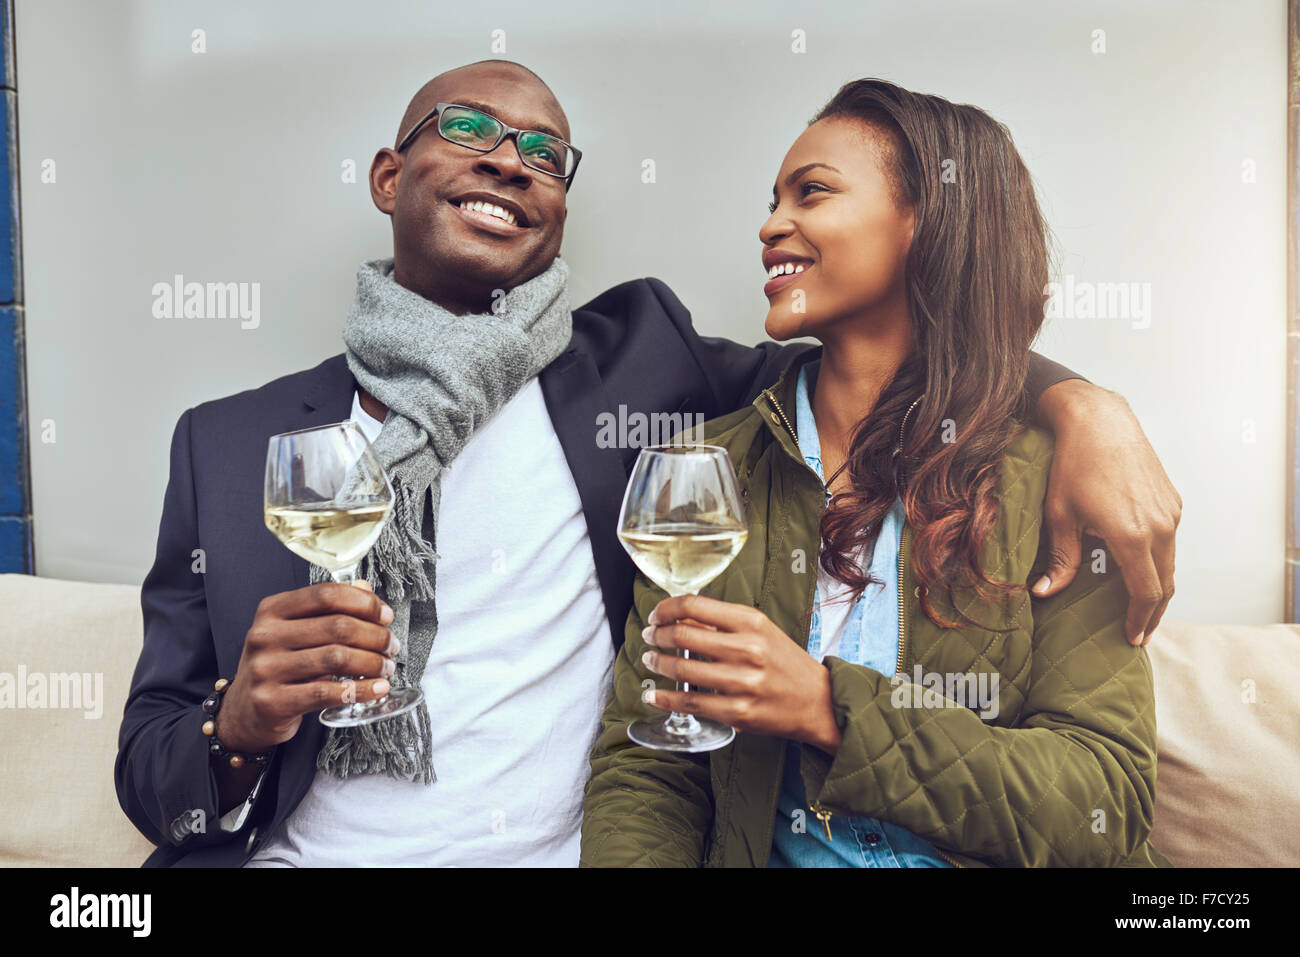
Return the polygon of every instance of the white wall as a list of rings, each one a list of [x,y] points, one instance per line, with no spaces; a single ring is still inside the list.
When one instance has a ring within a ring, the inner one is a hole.
[[[1119,319],[1058,318],[1047,325],[1039,349],[1128,397],[1185,501],[1172,619],[1263,623],[1282,619],[1285,500],[1285,4],[1280,0],[1121,3],[939,2],[708,5],[677,0],[599,8],[586,3],[211,2],[18,0],[16,14],[24,244],[37,571],[44,576],[139,583],[151,563],[174,423],[184,408],[311,365],[342,348],[339,335],[360,260],[392,254],[388,220],[371,206],[363,177],[376,148],[390,144],[410,94],[441,69],[492,56],[491,31],[505,29],[506,55],[537,70],[562,99],[585,157],[572,193],[564,254],[574,268],[575,303],[624,278],[656,274],[677,289],[703,331],[756,342],[765,312],[757,232],[782,154],[813,112],[846,80],[871,75],[984,108],[1008,125],[1039,184],[1047,213],[1075,281],[1150,283],[1150,327]],[[261,283],[261,323],[253,330],[228,320],[155,320],[151,287],[178,272],[193,280]],[[657,161],[657,183],[640,183],[642,159]],[[341,162],[355,159],[360,182],[341,183]],[[793,29],[806,30],[807,54],[790,52]],[[193,29],[206,30],[207,53],[190,52]],[[43,161],[56,162],[57,182],[42,183]],[[1105,30],[1105,53],[1091,52],[1096,29]],[[54,421],[57,442],[41,441],[44,421]]]

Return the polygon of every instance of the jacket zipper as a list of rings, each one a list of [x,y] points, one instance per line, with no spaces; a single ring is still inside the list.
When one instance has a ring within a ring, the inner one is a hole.
[[[898,594],[899,648],[895,674],[901,675],[903,670],[906,644],[905,597],[905,546],[908,540],[910,528],[904,521],[900,536],[898,571]],[[938,847],[931,844],[940,856],[955,868],[959,868],[963,866]],[[900,457],[903,441],[903,431],[900,427]],[[904,427],[908,418],[905,414],[903,422]]]
[[[904,588],[905,572],[904,545],[908,536],[908,527],[905,522],[901,530],[898,566],[898,613],[899,647],[895,673],[901,675],[903,671],[906,641],[905,618],[905,592]]]
[[[904,591],[905,573],[905,546],[908,535],[908,527],[904,521],[900,536],[898,572],[899,615],[898,619],[899,637],[899,649],[895,672],[901,674],[906,648],[905,595]],[[833,812],[816,801],[810,803],[810,809],[822,825],[828,842],[833,841],[830,823]],[[791,424],[782,406],[769,387],[764,392],[792,437],[798,443],[797,432]],[[907,421],[912,411],[921,400],[922,396],[914,401],[905,414],[900,425],[899,452],[901,456]],[[956,869],[962,866],[942,850],[935,847],[936,852]]]
[[[810,803],[810,809],[823,826],[827,841],[832,842],[833,838],[830,826],[830,819],[833,813],[815,801]],[[797,432],[791,424],[781,404],[769,387],[764,392],[797,445],[798,441]],[[805,461],[804,466],[808,467]]]
[[[905,617],[905,564],[904,557],[908,531],[905,519],[900,532],[900,542],[898,560],[898,624],[899,646],[895,674],[901,674],[903,667],[906,638]],[[922,397],[918,397],[904,415],[900,428],[898,453],[901,463],[901,457],[907,420],[911,412]]]
[[[898,566],[898,613],[899,647],[895,674],[902,674],[906,645],[905,596],[904,588],[905,576],[905,546],[909,530],[905,521],[901,530]],[[829,822],[834,813],[816,801],[810,803],[810,809],[822,825],[828,842],[834,841]],[[764,391],[790,434],[798,442],[797,432],[790,423],[783,408],[769,387]],[[905,414],[900,425],[899,452],[901,456],[907,421],[912,411],[921,400],[922,396],[914,401]],[[936,846],[935,851],[956,869],[963,866]]]
[[[763,391],[779,415],[781,420],[795,441],[797,446],[798,441],[797,432],[790,423],[783,408],[769,387]]]
[[[797,432],[790,422],[781,404],[769,387],[763,391],[793,439],[797,446],[798,440]],[[810,802],[810,809],[823,826],[827,841],[832,842],[833,838],[830,826],[830,820],[832,813],[817,802]],[[812,471],[805,461],[804,466]]]
[[[898,572],[899,635],[899,650],[895,673],[901,676],[904,662],[906,638],[905,617],[905,593],[904,589],[905,575],[904,544],[908,539],[909,527],[904,523],[901,533],[900,540]],[[935,850],[941,857],[955,868],[961,868],[960,864],[942,850],[935,846]]]

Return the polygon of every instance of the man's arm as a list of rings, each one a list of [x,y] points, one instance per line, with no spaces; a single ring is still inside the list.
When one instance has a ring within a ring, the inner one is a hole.
[[[1028,397],[1028,406],[1035,416],[1035,425],[1052,430],[1052,423],[1044,414],[1042,398],[1049,389],[1061,382],[1072,380],[1077,384],[1091,385],[1088,380],[1064,366],[1047,358],[1036,352],[1030,351],[1029,367],[1024,389]]]
[[[654,293],[664,313],[671,322],[698,366],[712,394],[712,408],[699,410],[708,418],[715,418],[749,405],[760,391],[773,383],[794,355],[813,347],[810,343],[792,343],[783,345],[769,340],[752,347],[725,338],[701,336],[695,329],[689,311],[666,284],[655,278],[646,278],[646,282]]]
[[[1134,645],[1146,645],[1174,594],[1175,532],[1181,517],[1182,502],[1124,397],[1101,388],[1063,366],[1032,352],[1026,388],[1037,424],[1055,433],[1056,443],[1044,514],[1053,559],[1032,592],[1039,598],[1059,595],[1074,579],[1082,558],[1081,539],[1086,532],[1104,539],[1120,567],[1129,597],[1125,623],[1126,638]]]
[[[709,413],[711,417],[723,415],[750,404],[760,391],[775,382],[780,373],[795,355],[815,346],[805,342],[781,344],[768,340],[751,347],[725,338],[700,336],[694,328],[690,313],[666,284],[652,277],[648,281],[700,367],[716,398],[716,408]],[[1035,411],[1039,419],[1035,424],[1051,429],[1053,423],[1043,418],[1039,405],[1041,397],[1052,386],[1069,379],[1088,381],[1066,367],[1032,351],[1025,389],[1029,399],[1029,408]]]
[[[179,418],[171,443],[170,472],[159,531],[155,561],[141,588],[141,601],[144,623],[144,642],[123,715],[114,781],[122,808],[139,830],[155,844],[198,847],[232,839],[232,835],[219,825],[220,812],[238,804],[252,787],[257,774],[253,769],[213,771],[199,703],[213,690],[217,667],[202,574],[193,571],[193,550],[199,546],[190,447],[191,409]]]
[[[1073,579],[1080,563],[1082,535],[1087,531],[1105,540],[1119,564],[1130,598],[1125,627],[1130,644],[1146,644],[1174,593],[1174,537],[1183,504],[1128,404],[1121,396],[1095,386],[1076,372],[1031,351],[1025,389],[1036,424],[1056,434],[1056,447],[1044,510],[1054,559],[1033,593],[1040,598],[1059,594]],[[712,418],[748,405],[800,351],[811,347],[808,343],[743,345],[723,338],[702,337],[694,330],[689,312],[663,282],[650,278],[650,283],[714,392],[715,408],[704,412]]]
[[[1074,579],[1082,559],[1081,540],[1086,532],[1102,538],[1120,568],[1129,597],[1124,632],[1132,645],[1146,645],[1174,594],[1175,533],[1181,517],[1182,501],[1128,403],[1120,396],[1077,378],[1048,386],[1038,404],[1039,417],[1055,435],[1055,447],[1044,510],[1052,557],[1042,579],[1032,587],[1035,597],[1059,595]]]

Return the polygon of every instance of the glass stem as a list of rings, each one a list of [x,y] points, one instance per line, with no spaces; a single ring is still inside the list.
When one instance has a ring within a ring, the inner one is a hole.
[[[701,726],[696,718],[688,713],[671,712],[663,724],[668,733],[689,735],[697,733],[701,730]],[[677,691],[687,693],[691,691],[689,682],[675,681],[675,687]],[[680,649],[679,657],[685,660],[690,660],[690,652],[686,649]]]
[[[331,576],[335,582],[345,584],[353,584],[356,578],[356,573],[360,565],[359,561],[348,567],[331,571]],[[342,681],[354,681],[367,680],[364,676],[335,676]],[[387,700],[387,694],[375,700],[371,704],[378,705]],[[350,705],[354,711],[358,711],[363,705],[355,701]]]

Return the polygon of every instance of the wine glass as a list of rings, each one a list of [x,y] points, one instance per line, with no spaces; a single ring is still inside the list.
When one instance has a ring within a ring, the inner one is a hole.
[[[671,596],[696,593],[725,570],[744,545],[748,533],[734,469],[725,448],[703,445],[668,445],[643,448],[639,454],[623,500],[617,536],[639,569]],[[711,719],[674,712],[662,718],[640,719],[628,725],[628,738],[641,745],[661,750],[695,752],[710,751],[724,746],[736,736],[733,727]],[[678,690],[690,691],[690,684],[678,682]],[[682,649],[681,657],[689,659],[689,651]]]
[[[341,422],[270,436],[266,466],[264,512],[266,527],[293,553],[328,570],[336,583],[353,583],[359,563],[378,539],[393,508],[394,490],[377,456],[360,427],[352,419]],[[373,701],[347,704],[324,709],[320,714],[321,723],[339,728],[367,724],[410,711],[424,699],[419,688],[400,689]]]

